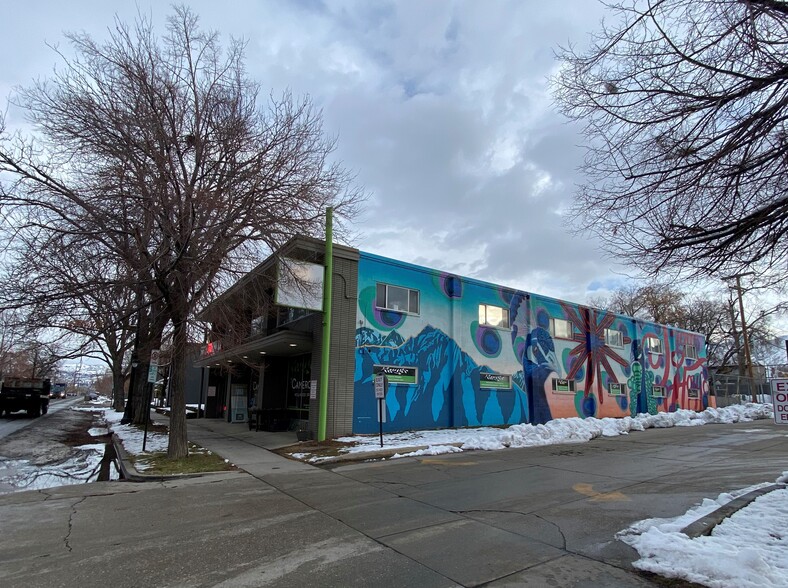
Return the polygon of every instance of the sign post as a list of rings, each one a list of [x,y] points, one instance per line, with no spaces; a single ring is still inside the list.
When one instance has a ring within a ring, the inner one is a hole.
[[[788,379],[773,379],[771,382],[774,417],[775,423],[788,425]]]
[[[149,368],[146,390],[146,412],[142,450],[145,453],[146,447],[148,425],[150,418],[150,412],[151,394],[157,380],[158,373],[158,365],[160,358],[160,350],[156,349],[151,350]]]
[[[383,447],[383,423],[385,420],[385,409],[383,401],[384,402],[387,385],[387,377],[379,375],[374,378],[374,383],[375,397],[378,401],[378,414],[380,438],[380,446]]]

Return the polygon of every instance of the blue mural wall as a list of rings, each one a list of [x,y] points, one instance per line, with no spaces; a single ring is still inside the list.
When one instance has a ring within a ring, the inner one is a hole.
[[[359,263],[358,326],[356,332],[353,429],[356,434],[378,432],[377,409],[373,381],[377,366],[402,366],[416,368],[415,383],[390,383],[385,400],[386,418],[385,431],[539,423],[558,417],[621,416],[683,408],[703,409],[709,401],[705,369],[705,343],[701,335],[648,323],[615,314],[420,267],[362,252]],[[419,291],[419,313],[410,313],[376,308],[376,286],[381,283]],[[504,329],[479,323],[480,304],[507,309],[510,326]],[[570,323],[570,335],[563,338],[552,335],[551,318]],[[621,332],[620,346],[605,344],[606,329]],[[653,353],[643,342],[647,337],[662,341],[662,353]],[[489,389],[486,374],[499,374],[507,384]],[[695,348],[697,357],[686,357],[688,348]]]

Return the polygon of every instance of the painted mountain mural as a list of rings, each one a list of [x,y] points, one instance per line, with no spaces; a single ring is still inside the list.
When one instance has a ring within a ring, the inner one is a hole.
[[[377,419],[377,401],[374,396],[374,365],[417,367],[418,372],[416,384],[389,384],[385,401],[386,413],[385,432],[420,429],[514,424],[529,421],[528,400],[523,388],[524,380],[522,371],[512,375],[512,387],[508,389],[488,389],[480,387],[479,373],[494,373],[486,366],[480,366],[441,330],[427,326],[417,335],[405,340],[394,330],[384,336],[369,328],[360,328],[356,330],[354,415],[353,430],[357,433],[376,433],[379,427]]]

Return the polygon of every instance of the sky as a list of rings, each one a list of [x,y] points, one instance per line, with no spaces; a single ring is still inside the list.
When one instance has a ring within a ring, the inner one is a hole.
[[[600,24],[604,9],[594,0],[550,2],[492,0],[485,2],[321,0],[208,2],[188,2],[205,27],[248,42],[246,55],[249,75],[275,94],[290,89],[297,97],[308,94],[323,111],[325,132],[338,138],[336,158],[357,175],[357,181],[371,196],[352,228],[356,236],[351,244],[366,251],[475,278],[579,302],[625,282],[628,270],[603,257],[593,240],[573,233],[569,220],[561,214],[571,202],[583,153],[578,127],[568,124],[552,103],[547,80],[559,66],[553,55],[559,45],[584,45]],[[131,22],[139,11],[161,26],[171,10],[167,3],[78,0],[70,2],[0,0],[0,105],[19,86],[50,75],[59,58],[49,44],[69,52],[63,31],[84,31],[100,40],[116,16]],[[22,124],[18,111],[8,112],[10,124]]]

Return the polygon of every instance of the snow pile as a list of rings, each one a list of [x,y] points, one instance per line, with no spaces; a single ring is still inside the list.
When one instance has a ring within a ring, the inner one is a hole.
[[[598,437],[613,437],[651,428],[664,428],[676,426],[697,426],[715,423],[731,423],[773,418],[772,405],[749,403],[721,408],[709,408],[701,412],[680,409],[672,413],[640,414],[634,417],[612,418],[576,418],[556,419],[540,425],[518,424],[503,428],[452,429],[384,434],[384,447],[388,449],[411,448],[415,446],[427,446],[416,451],[399,453],[392,457],[407,457],[425,455],[435,455],[463,450],[497,450],[512,447],[526,447],[585,442]],[[337,439],[337,441],[354,445],[342,451],[349,453],[363,453],[379,450],[379,438],[375,436],[352,436]]]
[[[115,412],[112,408],[104,409],[104,419],[111,428],[112,432],[117,435],[126,451],[132,455],[138,455],[143,453],[142,450],[144,431],[137,426],[133,425],[123,425],[119,423],[123,416],[123,412]],[[146,447],[146,453],[159,452],[166,451],[168,447],[169,435],[149,430],[148,429]]]
[[[760,484],[730,493],[721,494],[716,500],[707,499],[681,516],[671,519],[650,519],[638,522],[616,536],[637,550],[642,558],[633,563],[634,567],[670,578],[679,578],[714,588],[764,588],[788,586],[788,559],[785,555],[788,539],[784,523],[788,520],[788,489],[776,490],[760,497],[716,526],[710,535],[691,539],[680,531],[686,526],[739,496],[769,484]],[[788,472],[784,472],[777,482],[788,480]]]

